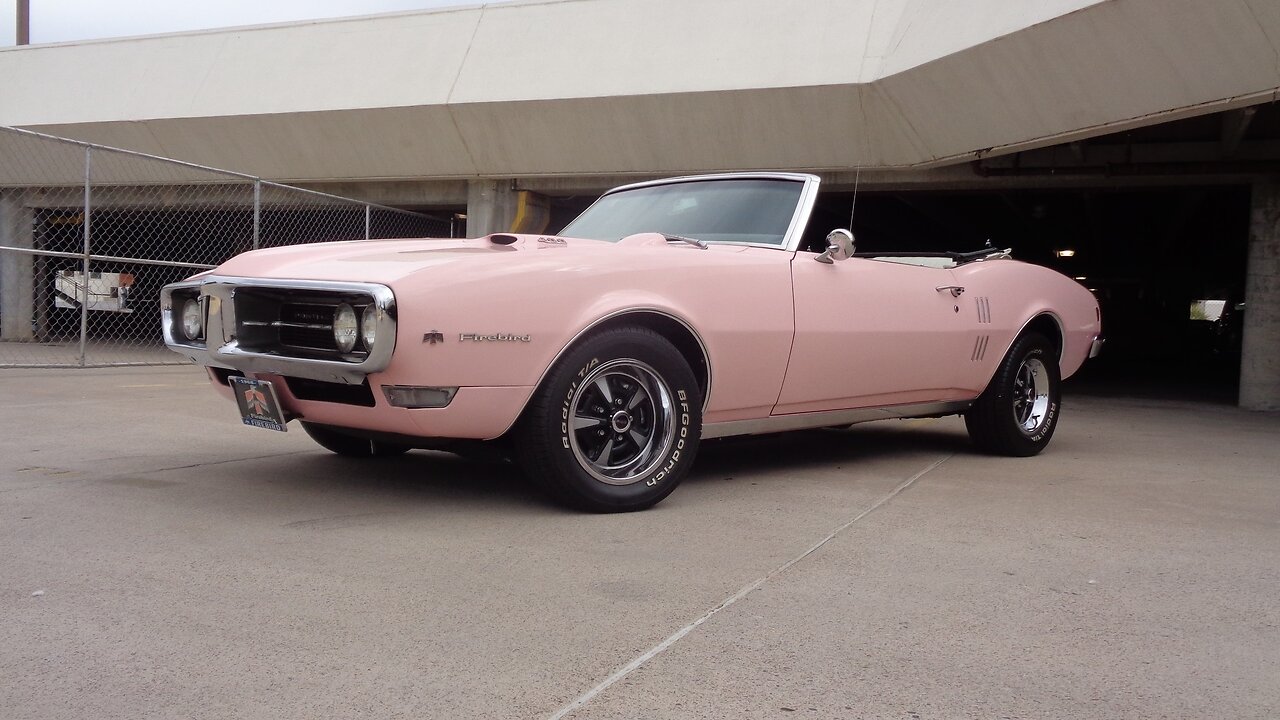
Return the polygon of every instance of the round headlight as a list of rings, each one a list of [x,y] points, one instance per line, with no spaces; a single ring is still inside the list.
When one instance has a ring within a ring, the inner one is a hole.
[[[356,344],[359,332],[357,317],[354,310],[350,305],[343,303],[334,310],[333,329],[334,340],[338,350],[344,353],[352,351]]]
[[[203,313],[199,302],[195,299],[187,299],[182,306],[182,329],[186,338],[190,340],[195,340],[201,337],[203,333]]]
[[[377,330],[377,308],[375,304],[370,304],[364,309],[361,319],[361,335],[364,347],[366,351],[372,352],[376,340]]]

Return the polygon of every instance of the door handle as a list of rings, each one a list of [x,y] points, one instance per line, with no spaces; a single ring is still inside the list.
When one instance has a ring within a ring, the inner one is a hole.
[[[963,286],[948,285],[950,286],[939,286],[934,289],[938,292],[949,291],[953,297],[958,297],[964,293],[965,289]]]

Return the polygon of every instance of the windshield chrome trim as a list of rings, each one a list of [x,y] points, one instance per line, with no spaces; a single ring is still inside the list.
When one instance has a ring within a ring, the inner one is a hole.
[[[805,179],[801,197],[789,228],[785,237],[783,247],[789,252],[795,253],[798,249],[810,219],[813,209],[816,202],[821,181],[817,176],[809,175],[803,175]]]
[[[721,241],[707,240],[709,245],[730,245],[756,247],[795,252],[798,248],[816,201],[821,180],[817,175],[786,172],[733,172],[677,177],[645,181],[621,186],[608,190],[569,223],[570,225],[588,212],[604,198],[616,193],[643,188],[684,183],[729,180],[776,180],[803,183],[801,194],[787,230],[780,244],[749,242]]]
[[[601,197],[620,192],[646,187],[688,182],[723,180],[760,179],[767,179],[805,182],[809,180],[820,181],[816,175],[802,173],[784,172],[766,172],[744,171],[736,172],[681,176],[644,181],[613,188],[603,193]]]

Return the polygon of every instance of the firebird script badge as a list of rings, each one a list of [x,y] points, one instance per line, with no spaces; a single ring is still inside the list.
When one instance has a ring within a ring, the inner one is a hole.
[[[424,334],[423,339],[423,343],[428,343],[433,345],[444,341],[443,333],[439,331],[432,331]]]
[[[527,343],[531,341],[531,336],[506,333],[483,334],[475,333],[460,333],[459,340],[465,342],[469,341],[480,342],[522,342]]]

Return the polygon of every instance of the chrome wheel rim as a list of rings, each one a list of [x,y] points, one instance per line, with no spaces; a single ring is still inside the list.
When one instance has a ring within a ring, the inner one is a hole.
[[[671,391],[665,381],[648,365],[632,359],[621,359],[606,363],[594,369],[575,389],[570,402],[570,414],[567,431],[570,447],[581,467],[599,481],[613,485],[629,485],[641,480],[659,465],[671,449],[675,436],[674,410]]]
[[[1029,436],[1042,429],[1048,419],[1050,379],[1047,369],[1043,362],[1037,358],[1026,358],[1020,365],[1014,378],[1013,397],[1013,411],[1015,422],[1023,434]]]

